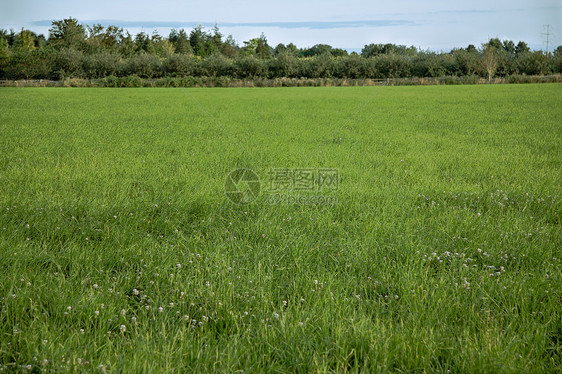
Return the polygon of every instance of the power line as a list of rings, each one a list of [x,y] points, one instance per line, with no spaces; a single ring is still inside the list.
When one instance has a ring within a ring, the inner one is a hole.
[[[546,33],[543,33],[541,34],[546,36],[546,52],[548,55],[549,51],[549,47],[550,29],[550,25],[548,24],[543,26],[546,27]]]

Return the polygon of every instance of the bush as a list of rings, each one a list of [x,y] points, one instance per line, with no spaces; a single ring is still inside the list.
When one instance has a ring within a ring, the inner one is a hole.
[[[103,78],[112,75],[120,75],[123,69],[120,56],[106,51],[99,53],[83,57],[83,70],[85,77],[92,78]]]
[[[524,53],[517,57],[514,63],[516,71],[521,74],[532,75],[540,75],[548,73],[549,68],[548,63],[548,58],[543,52],[539,51],[529,52]]]
[[[235,75],[239,78],[247,78],[254,79],[258,77],[267,77],[267,72],[268,70],[263,60],[257,58],[253,56],[244,56],[236,61],[235,66],[236,71]]]
[[[212,77],[221,76],[233,76],[235,71],[234,66],[231,60],[219,54],[215,54],[208,57],[201,62],[199,66],[199,74],[202,76]]]
[[[322,78],[333,77],[334,69],[335,65],[333,59],[330,54],[326,53],[310,58],[306,58],[302,60],[302,64],[300,67],[300,72],[299,76],[310,78]]]
[[[299,61],[296,57],[290,54],[284,53],[273,59],[269,60],[268,66],[269,78],[278,78],[285,77],[290,78],[295,77],[298,69],[298,65]]]
[[[411,77],[411,62],[409,58],[405,56],[398,55],[392,54],[382,54],[372,58],[375,62],[377,71],[379,75],[378,79],[379,78],[394,78]]]
[[[367,61],[366,59],[359,56],[351,56],[349,57],[339,58],[335,60],[334,65],[333,76],[339,78],[350,78],[355,79],[365,77]]]
[[[111,75],[106,77],[105,77],[102,82],[102,85],[105,87],[111,87],[115,88],[120,87],[120,79],[117,77],[113,75]]]
[[[173,54],[164,60],[163,65],[163,69],[166,74],[173,77],[180,77],[192,75],[195,71],[195,62],[193,58],[189,55],[185,54]]]
[[[84,57],[82,52],[71,48],[63,48],[55,53],[53,58],[52,75],[55,79],[63,80],[66,78],[79,78],[83,76],[83,61]]]
[[[51,55],[50,50],[42,49],[37,49],[30,51],[18,51],[5,58],[4,61],[6,65],[1,75],[9,79],[38,79],[49,78],[51,67]]]
[[[141,53],[131,58],[127,62],[126,68],[125,70],[126,74],[144,78],[150,78],[157,77],[161,75],[160,63],[158,58],[156,56],[145,53]]]
[[[141,77],[134,75],[130,75],[125,77],[121,78],[120,82],[120,86],[123,87],[143,87],[144,83],[143,79],[141,79]]]

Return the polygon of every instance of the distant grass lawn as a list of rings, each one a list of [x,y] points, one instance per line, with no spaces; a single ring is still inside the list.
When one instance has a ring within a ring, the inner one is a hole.
[[[562,371],[562,84],[539,85],[236,89],[0,89],[0,371],[62,371],[309,372],[342,371],[558,372]],[[308,192],[288,191],[298,197],[335,196],[333,204],[272,204],[268,197],[272,171],[295,170],[335,170],[338,174],[337,190]],[[261,180],[260,196],[249,205],[234,205],[223,192],[229,171],[239,168],[251,168]]]

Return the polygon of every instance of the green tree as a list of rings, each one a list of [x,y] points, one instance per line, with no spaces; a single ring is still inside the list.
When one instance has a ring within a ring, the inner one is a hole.
[[[515,53],[516,55],[520,55],[527,52],[530,52],[530,49],[526,43],[520,40],[515,48]]]
[[[69,48],[82,49],[86,38],[86,31],[83,25],[79,24],[77,20],[73,18],[66,19],[52,22],[52,26],[49,30],[49,43],[54,47],[58,49]]]
[[[192,48],[187,34],[184,29],[178,30],[172,29],[167,39],[173,44],[174,52],[180,54],[190,54],[194,52]]]
[[[218,35],[212,35],[205,31],[204,30],[202,25],[199,25],[193,29],[190,34],[189,39],[191,46],[193,49],[194,53],[198,56],[204,57],[209,56],[219,51],[216,44],[216,40],[218,37]]]
[[[25,30],[22,28],[21,32],[17,34],[16,39],[14,43],[13,48],[18,51],[25,52],[34,50],[36,47],[36,39],[35,34],[28,30]]]
[[[268,44],[265,35],[262,33],[259,38],[253,38],[248,41],[244,41],[244,46],[242,49],[245,55],[254,55],[260,58],[265,59],[270,58],[272,54],[273,50]]]
[[[558,73],[562,73],[562,46],[558,46],[553,52],[552,67],[553,72]]]
[[[1,37],[0,35],[0,78],[6,78],[5,70],[8,64],[10,56],[10,51],[8,42],[7,38]]]
[[[228,35],[221,47],[221,53],[227,57],[232,58],[234,58],[233,59],[237,57],[239,48],[236,42],[232,36],[233,35]]]

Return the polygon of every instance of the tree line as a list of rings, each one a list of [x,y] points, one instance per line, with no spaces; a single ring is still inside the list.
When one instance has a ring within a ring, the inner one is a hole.
[[[478,48],[473,45],[440,53],[394,44],[366,44],[360,54],[322,44],[307,48],[298,48],[294,44],[270,46],[265,35],[238,44],[231,35],[224,36],[217,26],[209,30],[199,25],[190,31],[172,29],[167,38],[154,31],[151,35],[141,32],[133,36],[118,26],[83,25],[73,18],[53,21],[47,37],[22,28],[20,32],[0,30],[0,79],[53,79],[80,78],[89,79],[134,76],[142,78],[181,77],[228,77],[238,79],[277,78],[366,78],[373,79],[418,77],[475,76],[489,78],[516,75],[541,75],[562,73],[562,46],[557,47],[553,53],[531,50],[526,43],[493,38]]]

